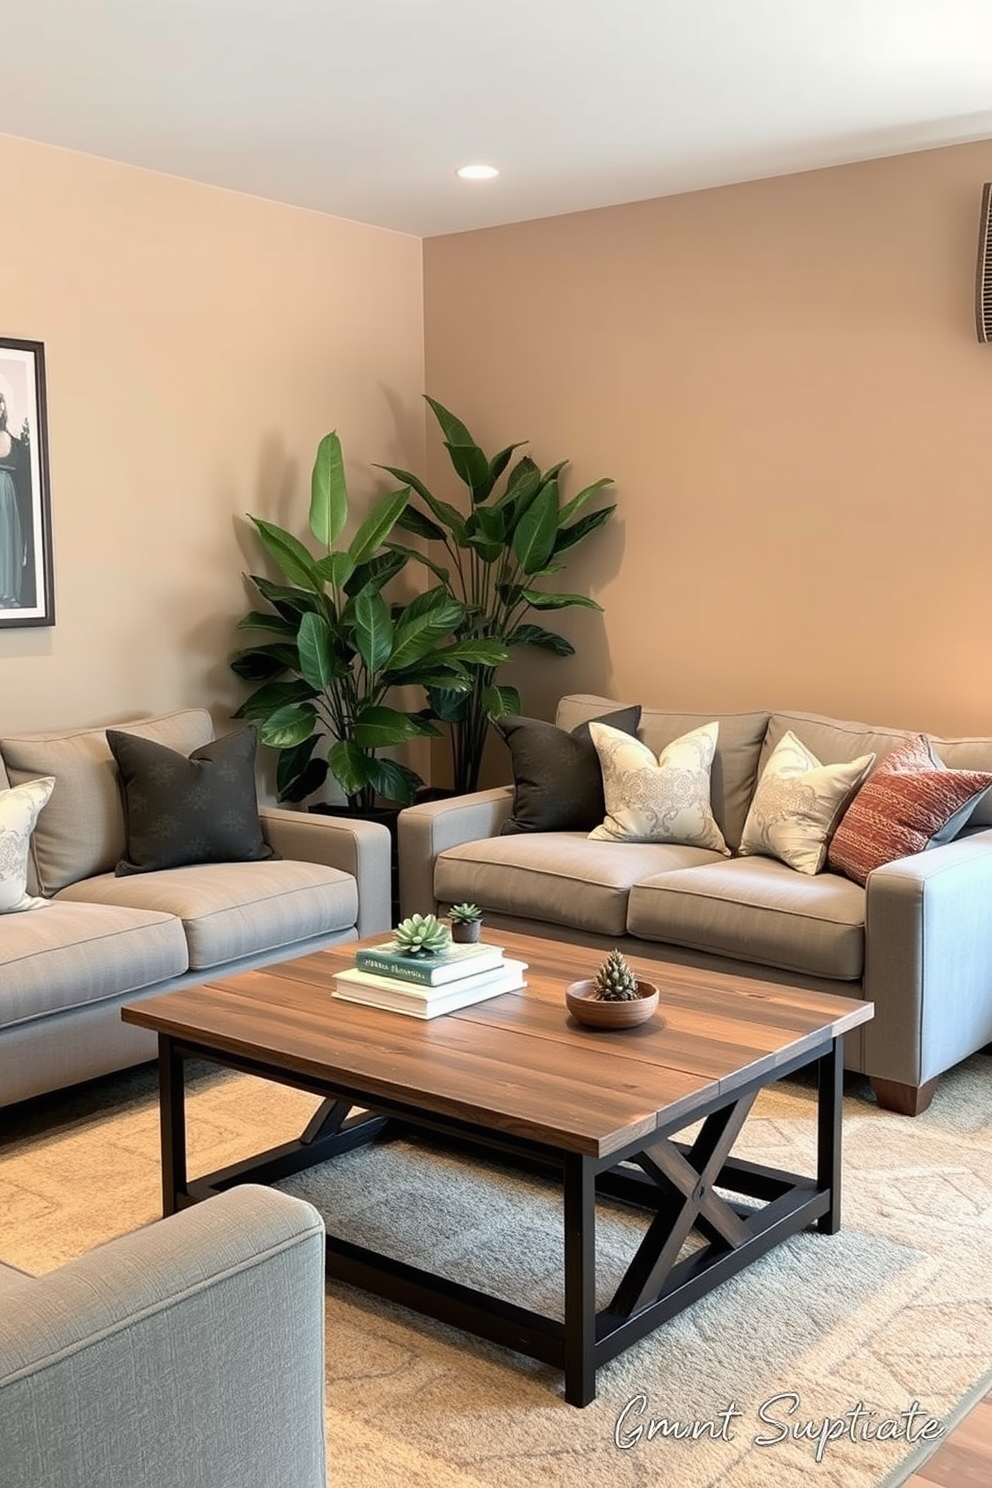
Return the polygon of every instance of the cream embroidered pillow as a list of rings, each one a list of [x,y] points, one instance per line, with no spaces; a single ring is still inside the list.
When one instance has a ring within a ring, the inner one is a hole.
[[[774,856],[801,873],[814,876],[823,869],[832,833],[848,804],[874,764],[875,754],[867,754],[847,763],[823,765],[790,730],[784,734],[765,765],[745,822],[739,854]]]
[[[632,736],[593,720],[588,726],[602,769],[606,817],[602,824],[588,833],[591,839],[635,842],[667,842],[706,848],[729,856],[729,850],[713,816],[710,803],[710,774],[718,736],[718,722],[709,723],[669,743],[657,759],[652,750]]]
[[[48,801],[55,784],[54,776],[36,779],[0,792],[0,914],[45,907],[50,901],[28,895],[26,887],[30,838],[39,814]]]

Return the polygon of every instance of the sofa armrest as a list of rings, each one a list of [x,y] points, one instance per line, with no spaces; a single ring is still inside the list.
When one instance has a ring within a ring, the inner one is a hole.
[[[875,1004],[875,1017],[864,1029],[865,1066],[868,1074],[919,1087],[992,1040],[992,830],[984,830],[925,852],[881,866],[870,874],[867,882],[864,996]]]
[[[5,1286],[0,1324],[0,1476],[5,1488],[179,1488],[325,1488],[323,1331],[324,1321],[324,1229],[319,1215],[308,1203],[272,1190],[246,1184],[99,1248],[49,1274]]]
[[[392,845],[389,830],[379,823],[266,806],[259,809],[263,837],[268,844],[285,859],[318,863],[351,874],[358,884],[358,935],[362,937],[387,932],[392,926],[390,873]]]
[[[399,895],[402,916],[436,910],[437,904],[434,894],[434,861],[438,854],[454,846],[498,835],[504,822],[509,819],[514,797],[514,787],[509,785],[409,807],[399,813],[398,824]]]

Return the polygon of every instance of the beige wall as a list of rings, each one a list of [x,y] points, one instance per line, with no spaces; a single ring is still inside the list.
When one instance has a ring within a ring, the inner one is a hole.
[[[588,589],[606,607],[604,616],[572,611],[563,620],[579,655],[520,668],[526,709],[547,716],[561,691],[600,691],[652,705],[712,710],[784,705],[945,732],[992,732],[992,606],[988,559],[992,544],[989,438],[992,413],[992,347],[976,343],[973,296],[981,183],[992,177],[992,143],[980,143],[432,240],[425,242],[426,388],[464,417],[478,440],[490,449],[526,436],[540,464],[570,458],[570,491],[602,474],[615,477],[618,517],[571,560],[562,587]],[[444,459],[431,437],[428,456],[439,481]]]
[[[360,516],[381,484],[372,462],[423,465],[422,247],[418,239],[1,136],[0,175],[7,204],[0,246],[0,335],[44,342],[47,368],[57,623],[53,629],[0,629],[1,731],[111,721],[191,703],[209,706],[221,725],[246,694],[226,663],[243,638],[234,623],[249,606],[241,571],[260,567],[260,550],[242,516],[251,511],[306,533],[311,466],[318,439],[334,427],[343,439],[354,508]]]

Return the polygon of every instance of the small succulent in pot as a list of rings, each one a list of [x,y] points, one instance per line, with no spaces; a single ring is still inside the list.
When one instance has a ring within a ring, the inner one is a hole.
[[[452,941],[448,927],[439,921],[433,913],[423,915],[416,913],[400,922],[393,933],[393,941],[396,949],[410,955],[436,956],[447,949]]]
[[[638,980],[619,948],[614,948],[595,975],[593,997],[605,1001],[630,1001],[639,999]]]
[[[452,940],[458,943],[473,943],[480,939],[482,923],[482,911],[473,903],[464,902],[452,906],[449,912]]]

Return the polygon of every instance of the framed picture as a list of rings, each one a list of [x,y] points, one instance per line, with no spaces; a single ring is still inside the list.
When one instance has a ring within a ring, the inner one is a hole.
[[[42,343],[0,337],[0,627],[51,626],[55,624],[44,352]]]

